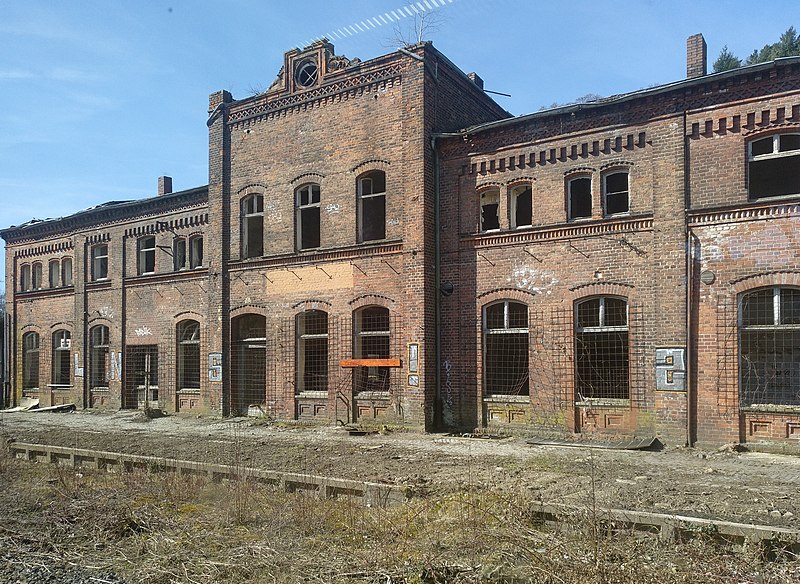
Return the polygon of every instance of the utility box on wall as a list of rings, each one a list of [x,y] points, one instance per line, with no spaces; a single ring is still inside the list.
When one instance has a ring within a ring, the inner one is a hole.
[[[685,348],[679,347],[673,347],[669,348],[656,348],[656,389],[662,391],[686,391],[686,377]]]

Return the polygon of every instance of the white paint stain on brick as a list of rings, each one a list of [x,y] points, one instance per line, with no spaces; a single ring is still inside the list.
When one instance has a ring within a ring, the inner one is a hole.
[[[511,276],[507,278],[507,282],[511,283],[518,289],[536,293],[545,293],[559,282],[552,272],[535,267],[515,263]]]

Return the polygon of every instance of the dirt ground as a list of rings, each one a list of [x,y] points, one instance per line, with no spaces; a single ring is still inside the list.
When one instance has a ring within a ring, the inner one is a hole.
[[[483,439],[403,432],[351,436],[340,427],[298,427],[249,419],[190,418],[173,416],[150,419],[139,412],[121,411],[106,413],[86,412],[64,413],[0,413],[0,434],[4,439],[247,466],[404,485],[419,496],[451,492],[466,487],[512,493],[521,491],[546,503],[585,505],[592,494],[602,506],[722,519],[730,521],[800,528],[800,497],[796,496],[800,477],[800,457],[756,452],[737,452],[731,448],[708,451],[680,448],[657,451],[609,451],[582,447],[530,446],[521,438]]]

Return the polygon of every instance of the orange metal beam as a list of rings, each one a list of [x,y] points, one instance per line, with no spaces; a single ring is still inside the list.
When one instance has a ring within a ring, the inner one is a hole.
[[[399,368],[401,365],[401,359],[390,359],[348,359],[339,361],[342,368],[369,367],[388,367]]]

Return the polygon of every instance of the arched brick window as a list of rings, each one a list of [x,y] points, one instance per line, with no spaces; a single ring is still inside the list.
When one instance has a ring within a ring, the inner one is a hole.
[[[89,332],[89,385],[91,389],[107,389],[110,371],[109,352],[109,328],[104,325],[98,325],[91,328]]]
[[[390,359],[390,344],[391,336],[390,313],[387,308],[379,306],[367,306],[354,311],[354,342],[353,355],[355,359]],[[388,367],[358,367],[354,372],[355,392],[389,392],[389,387],[390,372]]]
[[[296,369],[297,373],[296,388],[298,394],[311,391],[322,391],[327,392],[328,386],[328,313],[318,310],[308,310],[296,315]]]
[[[525,304],[508,300],[503,300],[483,307],[483,345],[484,391],[485,395],[529,395],[529,347],[528,308]]]
[[[296,210],[296,244],[298,250],[320,248],[321,240],[321,198],[320,185],[311,183],[297,188],[295,192]]]
[[[242,199],[241,204],[241,258],[254,258],[263,256],[264,230],[264,217],[263,196],[260,194],[252,194]]]
[[[244,314],[232,319],[231,379],[232,385],[232,399],[231,408],[234,414],[246,415],[250,405],[263,405],[266,398],[266,372],[267,368],[266,351],[267,347],[266,330],[266,317],[258,314]]]
[[[628,325],[628,305],[626,299],[614,297],[596,297],[578,301],[575,306],[575,335],[576,401],[582,402],[591,399],[629,399],[629,348]]]
[[[763,405],[795,406],[800,405],[800,289],[784,287],[771,287],[748,292],[741,297],[739,316],[740,398],[740,405],[744,407]]]
[[[53,385],[62,386],[66,386],[70,384],[71,359],[71,335],[69,331],[65,330],[56,330],[52,336],[52,381]]]
[[[38,333],[34,332],[29,332],[24,334],[22,340],[23,381],[22,390],[34,390],[39,388],[39,376],[40,356],[39,352],[40,346],[40,337]]]
[[[177,385],[178,391],[185,390],[200,390],[200,368],[201,364],[200,355],[200,323],[193,320],[183,320],[176,326],[177,348]]]
[[[362,242],[386,239],[386,176],[384,171],[374,170],[361,175],[357,180],[358,210],[358,241]]]

